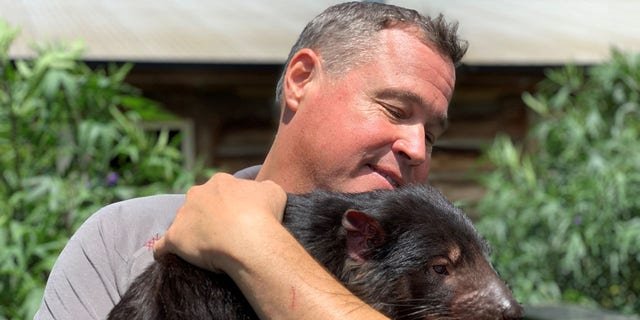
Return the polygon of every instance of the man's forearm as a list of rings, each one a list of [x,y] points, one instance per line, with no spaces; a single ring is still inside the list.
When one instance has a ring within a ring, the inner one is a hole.
[[[382,315],[351,293],[310,256],[300,244],[283,228],[276,228],[270,235],[269,245],[263,245],[260,251],[255,251],[254,256],[241,262],[239,268],[227,271],[241,289],[256,311],[262,319],[388,319]]]

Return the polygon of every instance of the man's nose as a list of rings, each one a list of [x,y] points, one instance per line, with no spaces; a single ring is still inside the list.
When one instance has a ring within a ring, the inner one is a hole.
[[[424,127],[423,125],[409,125],[402,128],[401,133],[392,146],[392,151],[407,160],[408,164],[412,166],[417,166],[424,163],[429,155],[430,149],[431,147],[426,140],[425,136]]]

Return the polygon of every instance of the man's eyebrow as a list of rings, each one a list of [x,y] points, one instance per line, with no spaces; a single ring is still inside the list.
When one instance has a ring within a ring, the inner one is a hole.
[[[399,89],[390,88],[386,88],[376,92],[375,97],[382,99],[396,99],[400,100],[405,103],[416,105],[428,110],[428,105],[422,97],[411,91]],[[428,121],[432,125],[434,125],[440,128],[444,131],[448,128],[449,122],[446,114],[430,114],[431,116]]]
[[[416,104],[422,106],[426,106],[425,101],[420,96],[413,92],[406,90],[397,89],[391,88],[386,88],[376,92],[376,98],[389,99],[396,99],[403,100],[403,102],[407,102],[412,104]]]

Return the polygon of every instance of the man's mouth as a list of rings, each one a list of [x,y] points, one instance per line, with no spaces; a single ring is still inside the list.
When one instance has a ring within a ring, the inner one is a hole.
[[[402,184],[399,177],[396,177],[393,173],[375,166],[368,164],[367,166],[374,172],[378,174],[384,178],[388,181],[390,185],[396,188],[400,187]]]

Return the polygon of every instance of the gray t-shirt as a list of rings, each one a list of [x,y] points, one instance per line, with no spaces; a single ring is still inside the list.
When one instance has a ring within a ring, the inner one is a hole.
[[[122,201],[102,208],[85,221],[68,242],[58,258],[49,276],[41,305],[33,319],[103,319],[121,298],[132,281],[154,260],[150,244],[165,232],[172,222],[178,209],[183,205],[185,199],[185,195],[158,195]],[[234,175],[239,178],[254,179],[261,167],[256,166],[239,171]]]

